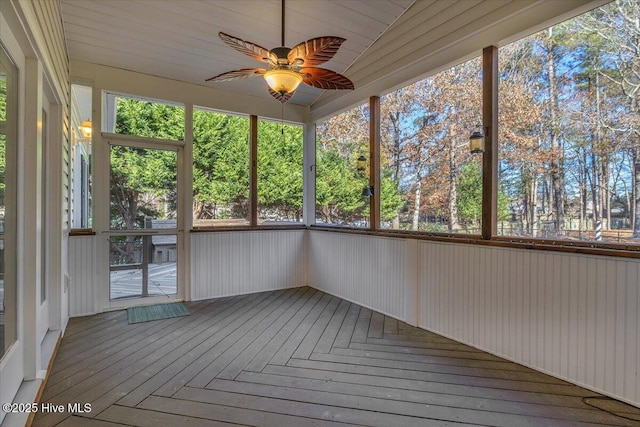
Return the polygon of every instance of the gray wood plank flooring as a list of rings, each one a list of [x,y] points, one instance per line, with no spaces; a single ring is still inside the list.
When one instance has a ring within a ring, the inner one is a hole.
[[[41,401],[64,406],[64,412],[37,413],[33,426],[277,426],[443,426],[640,426],[640,410],[625,404],[451,340],[317,290],[306,287],[188,303],[190,316],[129,325],[125,310],[70,320]],[[68,412],[68,404],[91,403],[91,412]]]

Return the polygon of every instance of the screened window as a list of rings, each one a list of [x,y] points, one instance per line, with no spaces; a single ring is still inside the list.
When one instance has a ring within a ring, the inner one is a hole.
[[[478,124],[482,123],[481,72],[481,58],[475,58],[384,96],[380,101],[381,119],[381,227],[386,228],[428,232],[463,233],[480,234],[482,199],[482,183],[481,156],[471,155],[469,148],[469,136]]]
[[[108,93],[106,99],[105,132],[135,136],[180,141],[184,140],[185,116],[184,106],[165,102]]]
[[[499,51],[500,83],[499,147],[500,162],[499,185],[508,200],[505,215],[499,215],[498,230],[499,235],[554,239],[583,240],[622,243],[637,243],[640,236],[640,199],[637,193],[640,186],[640,113],[638,73],[640,61],[638,18],[640,14],[640,3],[633,1],[617,1],[503,47]]]
[[[316,223],[321,224],[327,224],[357,227],[369,227],[369,196],[363,194],[363,190],[369,185],[369,171],[367,166],[362,172],[358,170],[357,162],[360,155],[368,159],[369,147],[369,106],[363,104],[320,123],[316,127]]]
[[[258,120],[258,159],[257,163],[258,223],[268,224],[297,223],[302,221],[303,181],[303,137],[302,126],[266,120]]]
[[[92,182],[91,178],[92,142],[92,125],[91,121],[92,105],[92,88],[87,86],[72,84],[71,89],[72,116],[71,155],[72,221],[72,229],[92,228]]]
[[[195,227],[212,226],[249,225],[249,170],[249,117],[229,114],[202,109],[194,109],[193,164],[193,223]]]

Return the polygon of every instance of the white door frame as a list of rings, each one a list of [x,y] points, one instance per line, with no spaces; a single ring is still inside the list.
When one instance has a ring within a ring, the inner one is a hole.
[[[184,230],[185,212],[183,200],[185,196],[183,188],[185,171],[184,152],[185,141],[176,141],[116,134],[105,132],[101,134],[101,147],[99,151],[104,158],[102,162],[104,174],[101,180],[101,197],[106,197],[107,202],[102,204],[102,212],[94,217],[102,219],[99,224],[95,220],[98,237],[98,264],[102,265],[103,274],[99,274],[102,290],[97,293],[101,306],[111,310],[138,305],[146,305],[165,302],[184,300],[185,296],[184,273],[185,269]],[[157,230],[138,229],[134,230],[111,230],[109,224],[109,214],[110,186],[109,182],[110,170],[110,146],[123,146],[158,150],[173,151],[177,153],[177,180],[176,184],[178,193],[177,208],[177,228]],[[172,295],[137,297],[115,300],[110,300],[110,276],[109,253],[110,237],[115,236],[125,236],[132,235],[139,236],[152,235],[156,234],[173,234],[177,236],[177,293]],[[94,206],[99,206],[97,201]]]

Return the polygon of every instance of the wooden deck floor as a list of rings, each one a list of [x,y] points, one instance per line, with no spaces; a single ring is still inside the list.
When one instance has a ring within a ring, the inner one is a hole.
[[[197,426],[252,425],[285,427],[362,425],[379,426],[444,426],[459,425],[524,426],[640,425],[640,411],[587,390],[417,328],[308,287],[189,303],[190,316],[132,325],[127,324],[126,310],[70,320],[41,401],[65,406],[63,413],[38,413],[35,426]],[[71,414],[65,405],[91,403],[91,412]]]

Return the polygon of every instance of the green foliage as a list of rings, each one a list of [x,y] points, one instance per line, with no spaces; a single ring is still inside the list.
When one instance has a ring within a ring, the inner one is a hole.
[[[300,221],[302,213],[303,187],[303,153],[302,126],[285,125],[272,121],[260,120],[258,126],[258,161],[257,165],[258,185],[258,207],[261,219],[288,220]]]
[[[249,181],[249,122],[247,118],[208,111],[194,110],[193,181],[193,194],[196,205],[196,218],[248,218]]]
[[[381,170],[381,180],[380,184],[381,186],[380,215],[381,221],[392,221],[397,215],[399,211],[403,206],[404,204],[397,180],[393,178],[391,170]]]
[[[122,134],[171,140],[184,140],[184,130],[185,116],[184,107],[177,106],[129,98],[117,98],[117,114],[115,133]]]
[[[116,228],[144,228],[144,216],[151,216],[157,218],[163,218],[163,210],[159,206],[164,202],[175,208],[177,194],[176,181],[176,173],[177,157],[175,152],[118,146],[113,146],[110,153],[111,173],[111,227]]]
[[[471,223],[480,223],[482,215],[482,172],[480,163],[471,162],[463,167],[458,182],[458,193],[457,204],[459,219],[464,222]],[[503,191],[499,191],[498,196],[498,213],[497,211],[498,220],[505,220],[509,218],[509,210],[508,206],[509,200],[508,196]]]
[[[464,222],[479,222],[482,216],[482,173],[480,165],[473,163],[469,163],[462,168],[458,184],[458,197],[457,201],[458,213],[460,220]]]
[[[6,121],[7,98],[7,85],[6,87],[7,82],[6,77],[0,75],[0,121]]]
[[[162,150],[154,150],[121,146],[112,146],[110,153],[110,183],[111,189],[110,208],[111,228],[144,228],[144,217],[165,218],[164,211],[175,212],[177,200],[177,156],[175,152]],[[182,139],[184,134],[184,108],[163,104],[127,98],[118,98],[116,116],[116,133],[166,139]]]
[[[316,181],[316,208],[318,219],[325,223],[350,224],[360,221],[368,214],[368,199],[362,195],[363,188],[368,184],[368,178],[362,173],[358,172],[356,168],[357,150],[347,150],[355,154],[350,158],[343,157],[337,150],[331,149],[317,150],[316,159],[317,166]]]

